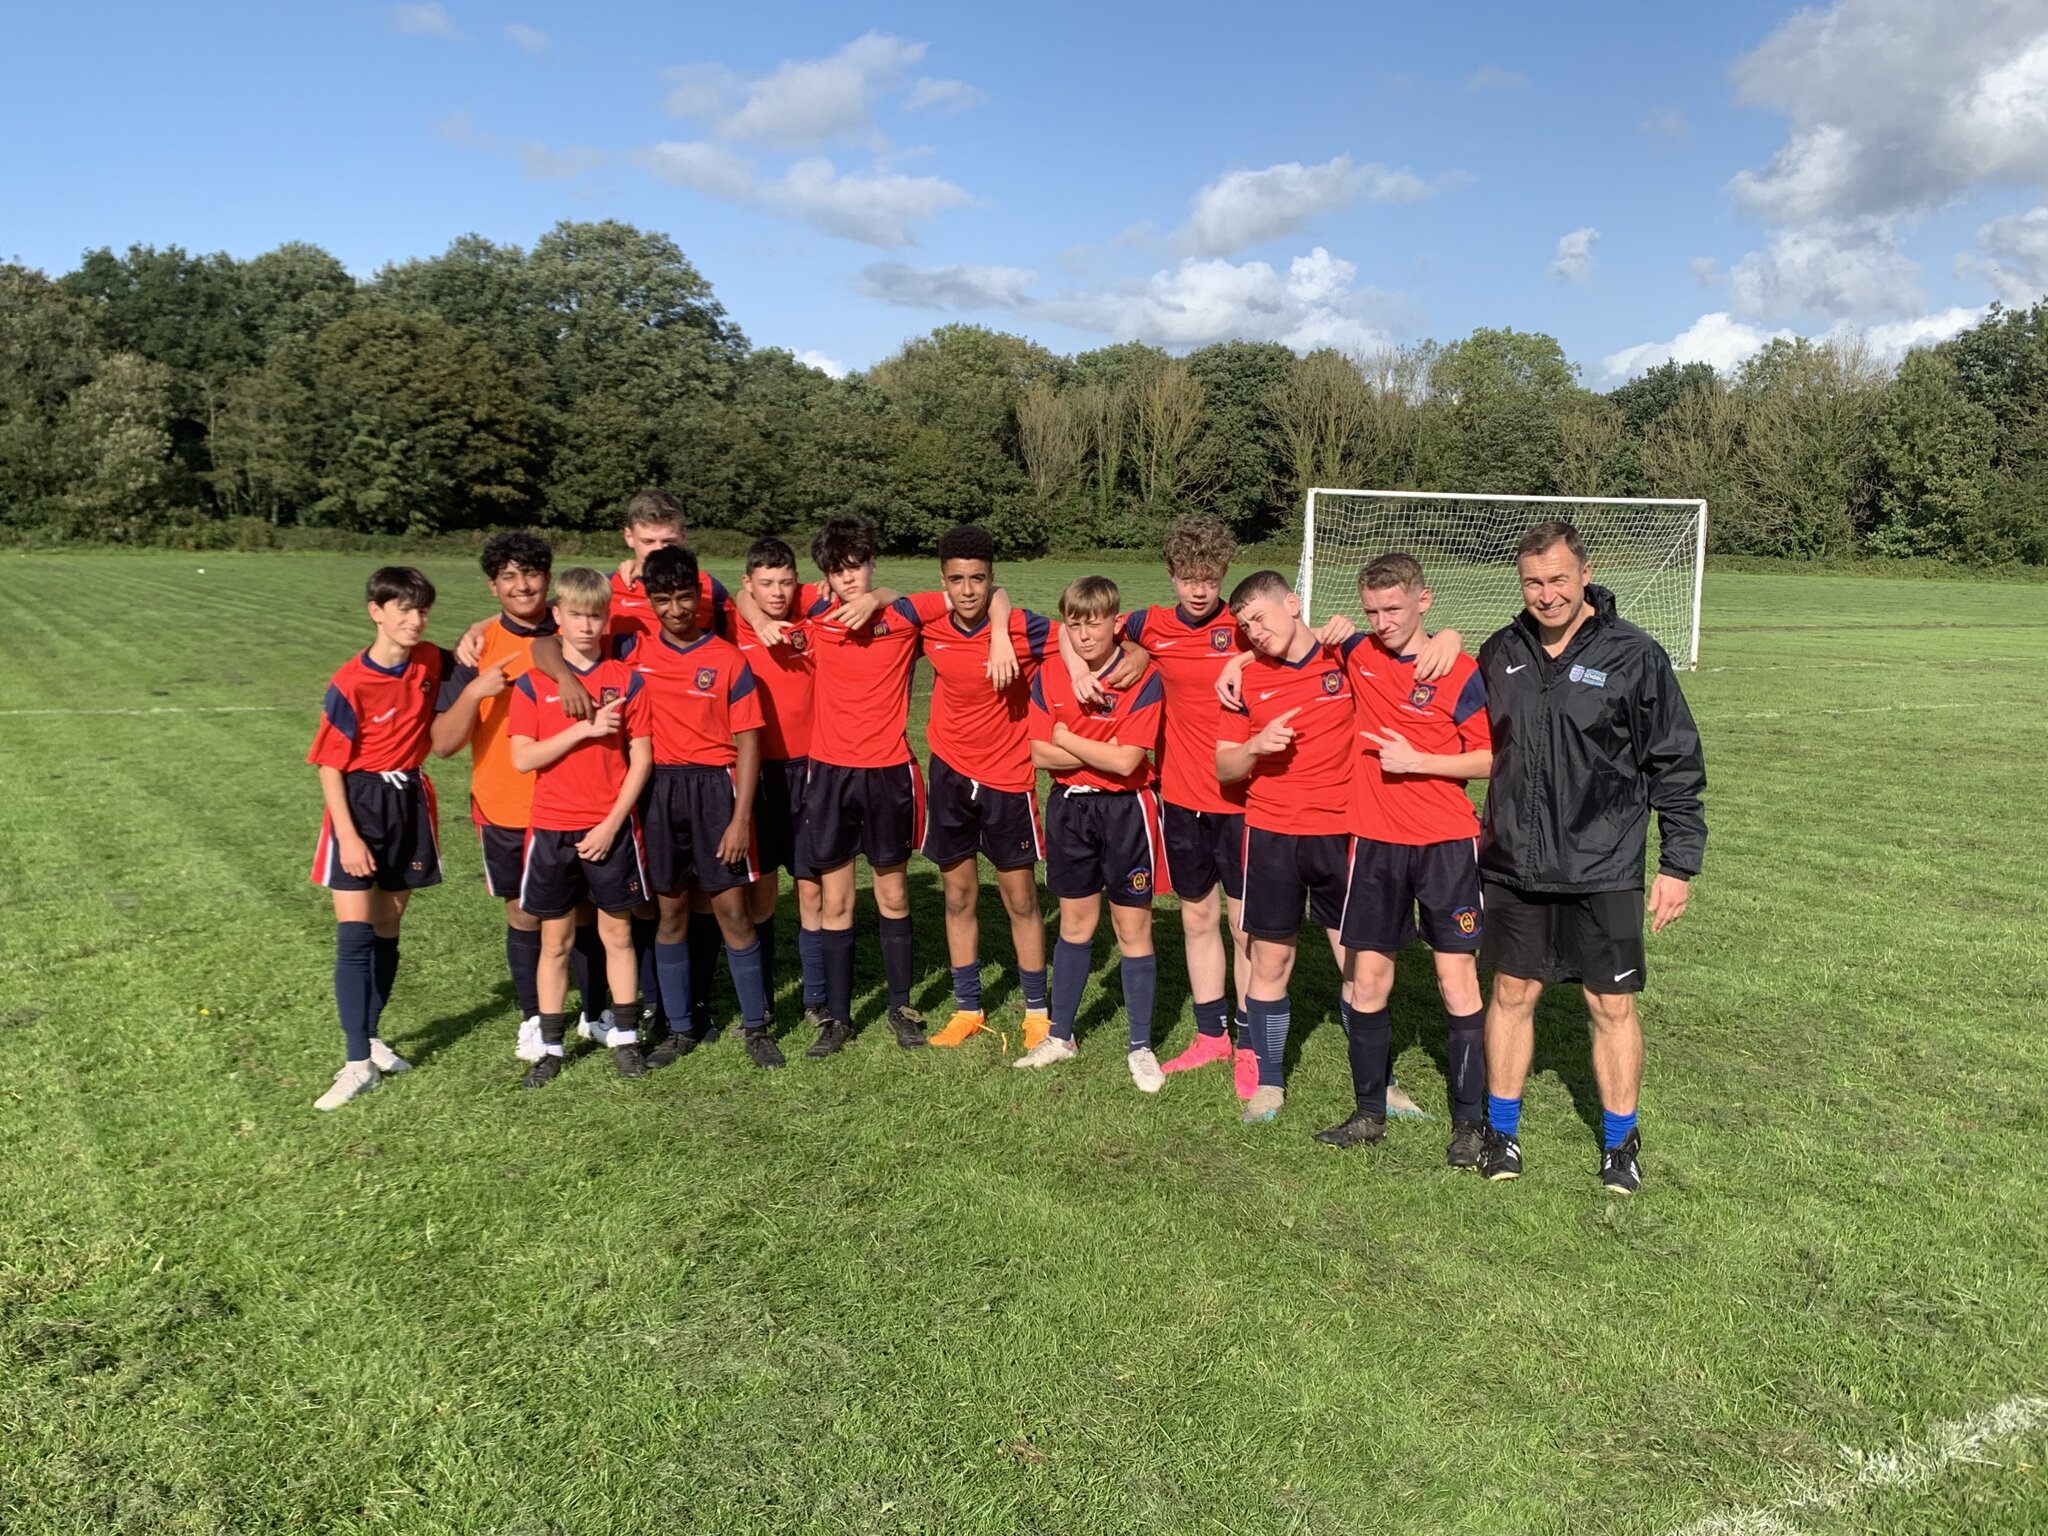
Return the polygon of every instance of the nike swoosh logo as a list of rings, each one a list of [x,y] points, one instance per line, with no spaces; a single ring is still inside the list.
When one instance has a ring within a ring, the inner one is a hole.
[[[561,700],[559,695],[549,695],[542,701],[545,703],[557,703]]]
[[[397,712],[396,706],[372,718],[372,723],[383,723],[394,718]]]
[[[1528,665],[1527,663],[1505,667],[1505,671],[1508,675],[1512,675],[1517,672],[1524,669]]]
[[[1632,967],[1620,973],[1616,973],[1613,978],[1616,983],[1624,980],[1635,973],[1638,968]]]
[[[1261,702],[1268,700],[1279,690],[1264,690],[1258,695]]]
[[[1152,649],[1159,650],[1167,649],[1178,642],[1170,639],[1157,641]]]

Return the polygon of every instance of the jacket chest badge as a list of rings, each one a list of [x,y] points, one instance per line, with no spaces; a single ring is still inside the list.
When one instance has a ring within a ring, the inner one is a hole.
[[[1592,687],[1604,687],[1607,677],[1606,671],[1590,669],[1581,664],[1576,664],[1569,669],[1568,677],[1571,682],[1582,683]]]

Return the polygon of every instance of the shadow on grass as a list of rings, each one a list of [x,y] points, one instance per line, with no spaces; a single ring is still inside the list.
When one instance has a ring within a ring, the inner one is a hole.
[[[460,1014],[448,1015],[414,1027],[398,1044],[415,1067],[425,1065],[493,1018],[504,1020],[516,1014],[512,988],[508,981],[495,988],[490,999]]]

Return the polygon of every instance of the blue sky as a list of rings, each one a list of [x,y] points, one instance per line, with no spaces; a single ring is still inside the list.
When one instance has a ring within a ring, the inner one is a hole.
[[[2048,0],[1850,0],[1804,13],[1783,5],[1370,4],[929,6],[443,4],[100,6],[90,19],[40,6],[11,20],[9,90],[0,102],[0,255],[60,273],[87,248],[138,242],[249,256],[289,239],[322,244],[362,275],[470,232],[526,245],[558,219],[618,218],[673,234],[750,338],[838,367],[864,367],[933,325],[964,318],[1024,333],[1063,353],[1134,337],[1180,349],[1231,336],[1366,348],[1499,324],[1551,332],[1599,387],[1674,353],[1729,366],[1772,334],[1858,330],[1886,353],[1960,329],[1994,298],[2026,303],[2048,284]]]

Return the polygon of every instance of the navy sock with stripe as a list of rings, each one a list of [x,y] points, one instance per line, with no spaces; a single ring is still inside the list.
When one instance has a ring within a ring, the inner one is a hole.
[[[1357,1112],[1384,1117],[1391,1055],[1391,1030],[1390,1011],[1384,1007],[1376,1010],[1353,1009],[1346,1006],[1347,1051]]]
[[[1031,1012],[1045,1012],[1048,1008],[1047,977],[1045,968],[1029,969],[1020,966],[1018,973],[1024,1009]]]
[[[1120,972],[1128,1023],[1129,1050],[1149,1049],[1152,1043],[1151,1031],[1157,980],[1156,954],[1120,957]]]
[[[679,1009],[666,1008],[667,1000],[688,998],[693,980],[691,949],[687,942],[664,943],[658,942],[652,946],[652,956],[660,993],[672,1032],[682,1032],[688,1015]]]
[[[978,963],[951,966],[952,981],[956,1008],[961,1011],[983,1012],[981,969]]]
[[[1247,1004],[1258,1057],[1260,1087],[1284,1087],[1284,1064],[1285,1048],[1291,1022],[1290,1000],[1283,997],[1275,1000],[1248,999]]]
[[[1453,1121],[1475,1121],[1481,1117],[1486,1085],[1484,1053],[1484,1027],[1485,1013],[1483,1009],[1468,1015],[1448,1015],[1447,1060]]]

